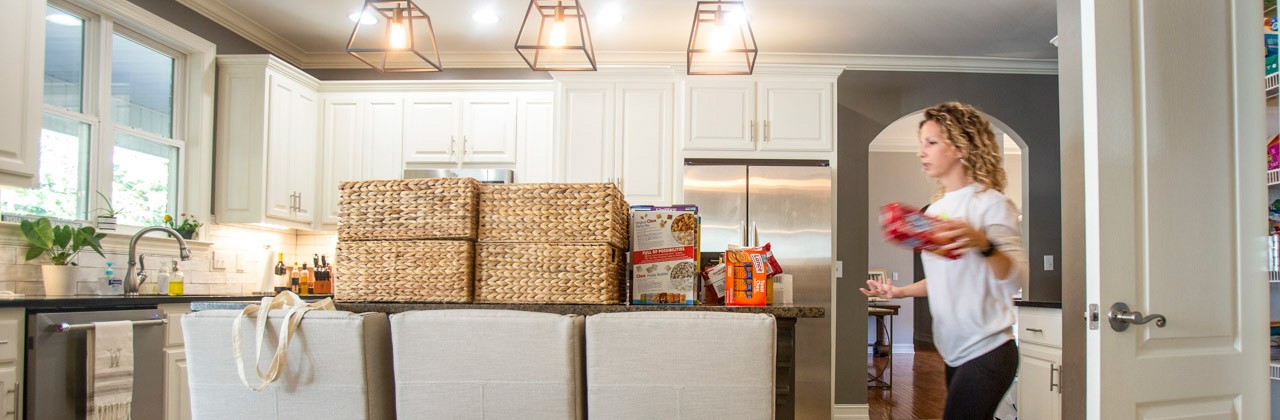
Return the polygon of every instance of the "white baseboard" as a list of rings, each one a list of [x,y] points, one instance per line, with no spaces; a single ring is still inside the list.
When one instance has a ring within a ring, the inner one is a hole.
[[[898,343],[892,345],[892,352],[897,354],[910,353],[914,353],[915,348],[914,344],[906,343]],[[867,353],[871,355],[872,348],[868,347]]]
[[[869,406],[866,404],[835,404],[833,411],[833,420],[869,420]]]

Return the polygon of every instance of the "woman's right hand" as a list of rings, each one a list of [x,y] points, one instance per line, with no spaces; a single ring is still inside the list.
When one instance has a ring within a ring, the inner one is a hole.
[[[869,288],[860,288],[859,290],[865,295],[869,297],[877,297],[889,299],[894,299],[906,297],[902,289],[889,283],[884,283],[872,280],[868,280],[867,283]]]

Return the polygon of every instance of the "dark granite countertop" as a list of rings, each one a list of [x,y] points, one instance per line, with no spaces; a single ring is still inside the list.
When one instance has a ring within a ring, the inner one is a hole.
[[[1015,306],[1031,307],[1046,308],[1052,308],[1061,309],[1063,303],[1059,302],[1038,301],[1020,300],[1015,300],[1014,302]]]
[[[174,296],[152,295],[116,296],[83,295],[67,296],[53,296],[31,295],[7,299],[0,299],[0,307],[21,307],[36,311],[65,311],[88,310],[154,308],[158,305],[165,304],[199,302],[234,301],[249,301],[259,299],[259,296],[249,295],[192,295]]]
[[[753,307],[699,306],[622,305],[575,305],[553,304],[461,304],[439,303],[393,303],[371,302],[336,302],[336,309],[353,312],[371,312],[394,313],[422,310],[463,309],[495,309],[516,310],[562,314],[591,315],[602,313],[652,311],[695,311],[753,313],[767,313],[779,318],[825,318],[825,308],[813,306],[775,306]],[[227,301],[211,302],[192,302],[192,309],[196,311],[205,310],[238,310],[253,302],[245,301],[235,302]]]

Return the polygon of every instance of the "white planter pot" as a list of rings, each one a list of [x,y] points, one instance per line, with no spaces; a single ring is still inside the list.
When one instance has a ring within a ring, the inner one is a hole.
[[[104,231],[115,231],[117,224],[117,217],[108,217],[98,216],[96,220],[97,230]]]
[[[77,280],[80,271],[79,267],[73,266],[42,265],[42,278],[46,296],[68,296],[76,294]]]

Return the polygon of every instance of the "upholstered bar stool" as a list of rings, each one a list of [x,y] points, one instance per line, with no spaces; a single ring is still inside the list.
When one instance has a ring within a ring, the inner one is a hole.
[[[774,415],[776,331],[775,320],[772,315],[704,312],[665,311],[599,314],[588,317],[586,322],[588,410],[592,418],[616,420],[665,419],[772,419]]]
[[[241,311],[215,310],[184,315],[182,322],[185,341],[193,419],[360,419],[379,420],[396,418],[395,410],[389,322],[385,314],[319,310],[307,312],[296,330],[288,347],[287,360],[279,379],[259,391],[248,389],[238,374],[232,346],[232,322]],[[247,317],[241,324],[241,349],[247,381],[255,385],[261,383],[254,370],[256,319]],[[285,311],[273,309],[268,320],[259,369],[267,371],[275,351]]]
[[[585,419],[582,375],[583,317],[577,316],[502,310],[432,310],[409,312],[392,315],[391,320],[396,386],[397,411],[401,419]]]

